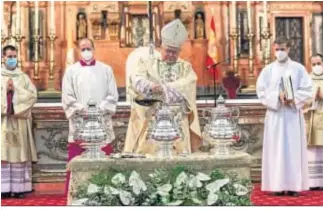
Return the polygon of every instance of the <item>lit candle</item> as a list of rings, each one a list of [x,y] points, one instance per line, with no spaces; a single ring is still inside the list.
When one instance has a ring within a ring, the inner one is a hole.
[[[268,11],[267,4],[267,0],[264,0],[263,3],[264,17],[264,29],[267,29],[268,25]]]
[[[16,34],[20,34],[20,18],[21,14],[20,9],[20,3],[18,0],[16,3]]]
[[[38,34],[39,24],[39,9],[38,0],[36,0],[35,3],[35,26],[36,34]]]
[[[252,18],[251,9],[251,1],[249,0],[247,2],[247,6],[248,20],[248,27],[251,32],[252,30],[252,20],[251,16]]]
[[[231,8],[231,10],[233,18],[231,19],[232,21],[231,26],[232,24],[232,29],[236,29],[236,17],[237,19],[236,12],[236,8],[237,10],[236,5],[236,1],[232,1]]]
[[[55,6],[55,2],[52,0],[51,0],[51,4],[50,19],[50,31],[51,33],[55,33],[55,9],[54,11]]]

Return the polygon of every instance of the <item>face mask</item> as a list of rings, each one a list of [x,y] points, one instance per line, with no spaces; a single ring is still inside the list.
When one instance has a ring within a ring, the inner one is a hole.
[[[8,58],[6,61],[6,66],[10,68],[16,68],[17,66],[17,58]]]
[[[276,50],[275,55],[278,61],[282,61],[286,59],[288,55],[287,56],[287,52],[283,51],[279,51],[281,50],[277,51]]]
[[[93,57],[93,52],[92,51],[84,50],[86,51],[82,51],[81,54],[82,59],[86,61],[90,61]]]
[[[322,75],[323,73],[323,66],[319,65],[317,65],[312,68],[312,72],[316,75]]]

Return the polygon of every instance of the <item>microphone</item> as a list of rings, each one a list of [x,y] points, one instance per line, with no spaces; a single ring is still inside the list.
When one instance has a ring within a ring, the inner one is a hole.
[[[231,59],[229,58],[231,57],[227,58],[224,60],[216,63],[208,66],[206,67],[207,69],[214,68],[219,65]],[[240,53],[238,53],[237,56],[238,58],[240,55]]]
[[[224,60],[208,66],[205,68],[209,69],[214,68],[219,65],[229,60],[229,58],[228,58]]]

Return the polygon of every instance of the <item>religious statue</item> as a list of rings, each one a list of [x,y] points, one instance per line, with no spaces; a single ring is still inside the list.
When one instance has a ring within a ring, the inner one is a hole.
[[[202,17],[202,14],[200,13],[198,13],[196,18],[195,25],[195,33],[196,39],[203,39],[205,38],[204,33],[204,28],[205,26],[204,21]]]
[[[77,39],[79,39],[86,38],[87,36],[87,22],[86,17],[84,13],[79,13],[77,16]]]

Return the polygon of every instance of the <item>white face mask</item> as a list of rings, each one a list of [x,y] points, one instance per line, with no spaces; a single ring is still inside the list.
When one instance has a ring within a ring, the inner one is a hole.
[[[312,67],[312,72],[316,75],[322,75],[323,73],[323,66],[319,65],[315,65],[317,66]]]
[[[275,54],[276,57],[278,61],[282,61],[286,59],[288,56],[286,51],[284,51],[278,50],[280,51],[276,51]]]
[[[93,52],[92,51],[84,50],[86,51],[82,51],[81,54],[82,59],[86,61],[89,61],[93,59]]]

